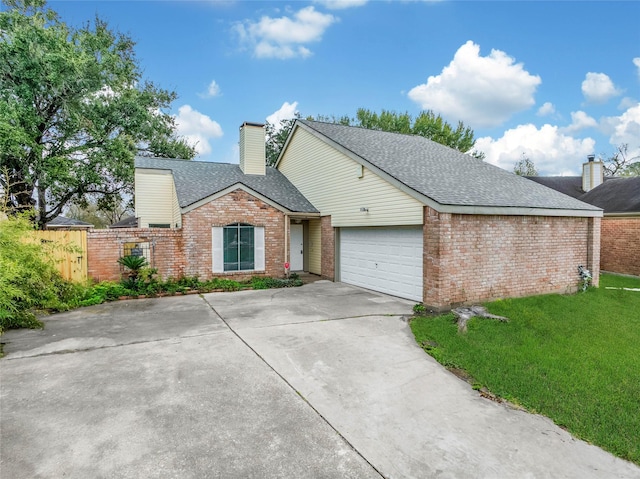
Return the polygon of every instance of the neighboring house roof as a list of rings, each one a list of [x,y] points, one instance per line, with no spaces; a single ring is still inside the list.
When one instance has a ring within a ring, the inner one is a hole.
[[[524,176],[528,179],[548,187],[577,199],[584,194],[582,187],[582,176]]]
[[[608,178],[605,182],[581,196],[580,200],[594,205],[604,209],[605,214],[610,213],[640,213],[640,177],[636,177],[622,178],[616,177],[614,178]]]
[[[178,202],[182,209],[236,184],[240,184],[262,195],[275,203],[292,212],[318,213],[311,203],[301,194],[281,172],[271,167],[266,167],[266,175],[245,175],[237,164],[232,164],[156,158],[137,157],[135,161],[136,168],[171,170],[173,176]]]
[[[63,216],[58,216],[46,224],[46,228],[74,228],[78,229],[91,228],[95,225],[79,220],[75,219],[67,218]]]
[[[138,227],[138,219],[134,216],[130,216],[108,226],[108,228],[112,229],[117,228],[134,228]]]
[[[416,192],[442,205],[450,205],[454,207],[497,207],[560,210],[599,211],[597,208],[550,189],[468,155],[420,136],[393,133],[328,123],[304,120],[297,120],[296,125],[325,140],[357,161],[366,163]]]

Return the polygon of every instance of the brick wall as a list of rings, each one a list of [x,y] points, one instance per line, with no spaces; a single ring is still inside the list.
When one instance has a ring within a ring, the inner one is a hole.
[[[149,243],[151,262],[152,267],[158,268],[160,277],[164,279],[171,277],[181,277],[184,273],[184,256],[182,252],[182,230],[166,229],[128,228],[126,229],[96,230],[89,230],[87,236],[87,246],[88,276],[97,281],[116,281],[121,279],[121,269],[117,261],[123,254],[123,244],[128,243]]]
[[[321,219],[321,278],[333,281],[335,280],[335,234],[331,222],[331,216],[323,216]]]
[[[264,274],[275,277],[283,277],[284,271],[285,253],[284,249],[285,239],[284,225],[285,217],[282,212],[253,196],[243,190],[238,189],[222,197],[212,201],[183,215],[182,229],[184,242],[185,272],[186,276],[197,276],[201,279],[224,276],[238,280],[247,279],[257,274]],[[248,273],[244,272],[226,273],[212,273],[212,227],[221,227],[238,222],[265,227],[265,263],[266,271],[262,273]]]
[[[494,298],[513,297],[556,292],[570,292],[576,290],[579,280],[577,268],[581,264],[591,269],[597,286],[599,275],[598,255],[600,239],[600,219],[561,217],[462,215],[437,212],[425,206],[424,237],[424,304],[438,308],[446,308],[457,304],[483,301]]]
[[[640,276],[640,217],[624,218],[615,218],[609,217],[602,220],[601,248],[600,252],[601,258],[601,269],[605,271]]]

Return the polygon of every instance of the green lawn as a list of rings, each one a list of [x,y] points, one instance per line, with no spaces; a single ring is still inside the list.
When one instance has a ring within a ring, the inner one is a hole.
[[[464,369],[477,384],[485,387],[498,396],[550,418],[576,436],[601,447],[620,457],[640,464],[640,292],[604,289],[606,286],[640,288],[640,279],[602,274],[599,289],[591,288],[586,292],[573,295],[548,295],[496,301],[486,305],[491,313],[511,318],[508,323],[476,318],[469,321],[467,334],[459,334],[452,314],[431,318],[417,318],[410,323],[416,340],[443,365]]]

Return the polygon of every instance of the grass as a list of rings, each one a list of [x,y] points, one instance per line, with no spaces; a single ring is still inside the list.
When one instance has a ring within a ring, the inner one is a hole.
[[[491,313],[511,318],[508,323],[476,318],[469,321],[467,334],[459,334],[452,314],[432,318],[420,317],[413,320],[411,326],[418,343],[424,345],[426,351],[445,366],[463,369],[471,376],[474,383],[485,387],[494,394],[531,411],[545,415],[577,437],[599,446],[624,459],[640,465],[640,292],[604,289],[606,286],[640,288],[640,279],[602,274],[599,289],[591,288],[586,292],[573,295],[548,295],[496,301],[486,305]]]

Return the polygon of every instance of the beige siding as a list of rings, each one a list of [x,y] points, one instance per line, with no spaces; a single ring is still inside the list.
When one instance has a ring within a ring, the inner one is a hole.
[[[181,216],[172,176],[169,171],[151,170],[136,170],[135,175],[135,213],[139,220],[140,227],[147,227],[151,224],[168,224],[172,227],[181,226]]]
[[[243,125],[240,131],[240,168],[246,174],[265,175],[265,135],[264,128],[250,125]]]
[[[309,220],[309,272],[320,275],[321,273],[321,222],[319,219]]]
[[[395,187],[371,171],[361,167],[358,163],[325,143],[303,129],[299,128],[292,139],[278,167],[289,179],[323,215],[331,215],[333,227],[362,226],[419,225],[423,223],[423,204]],[[360,208],[367,208],[369,212],[362,212]]]

